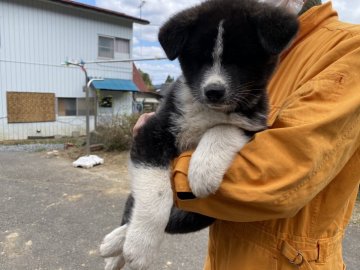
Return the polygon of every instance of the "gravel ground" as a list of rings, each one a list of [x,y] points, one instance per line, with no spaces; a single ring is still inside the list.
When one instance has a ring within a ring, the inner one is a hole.
[[[17,145],[0,145],[0,152],[36,152],[47,151],[64,149],[64,144],[19,144]]]

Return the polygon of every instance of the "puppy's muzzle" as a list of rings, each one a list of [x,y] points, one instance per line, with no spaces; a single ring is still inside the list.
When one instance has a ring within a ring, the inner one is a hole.
[[[218,103],[222,102],[225,96],[226,90],[224,85],[220,84],[209,84],[204,88],[204,92],[205,96],[210,103]]]

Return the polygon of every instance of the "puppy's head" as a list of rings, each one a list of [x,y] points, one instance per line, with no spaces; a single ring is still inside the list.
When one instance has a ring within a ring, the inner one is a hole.
[[[262,98],[266,98],[266,85],[277,64],[278,56],[289,44],[294,37],[298,29],[297,17],[283,10],[252,0],[209,0],[199,5],[183,11],[170,18],[161,28],[159,34],[159,40],[170,61],[178,58],[187,84],[196,100],[214,109],[226,112],[251,110],[260,102]]]

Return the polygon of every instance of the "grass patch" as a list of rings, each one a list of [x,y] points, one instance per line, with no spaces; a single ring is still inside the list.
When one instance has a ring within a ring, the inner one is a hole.
[[[98,124],[96,131],[91,134],[91,144],[103,144],[106,151],[125,151],[130,149],[132,141],[132,130],[139,116],[137,113],[133,115],[127,115],[115,116],[110,119],[101,122],[101,124]]]

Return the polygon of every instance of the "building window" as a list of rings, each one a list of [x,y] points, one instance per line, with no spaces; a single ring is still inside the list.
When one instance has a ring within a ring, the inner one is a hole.
[[[111,37],[99,36],[98,45],[98,57],[107,58],[114,58],[116,53],[117,54],[130,54],[130,41],[126,39],[118,38]]]
[[[76,98],[58,98],[58,115],[61,116],[76,116]]]
[[[130,44],[129,40],[118,38],[116,38],[115,41],[115,53],[131,54],[130,53]]]
[[[103,108],[112,108],[113,104],[112,106],[113,103],[112,96],[109,96],[101,98],[101,100],[99,102],[99,106]]]
[[[114,38],[99,36],[98,51],[98,55],[99,57],[110,58],[114,58]]]
[[[82,116],[86,115],[86,99],[84,98],[58,98],[58,115],[61,116]],[[94,98],[90,98],[90,115],[94,115]]]
[[[85,116],[86,114],[86,98],[77,98],[77,115],[80,116]],[[90,115],[94,115],[94,106],[95,106],[94,102],[94,98],[89,98],[90,109],[89,111]]]

